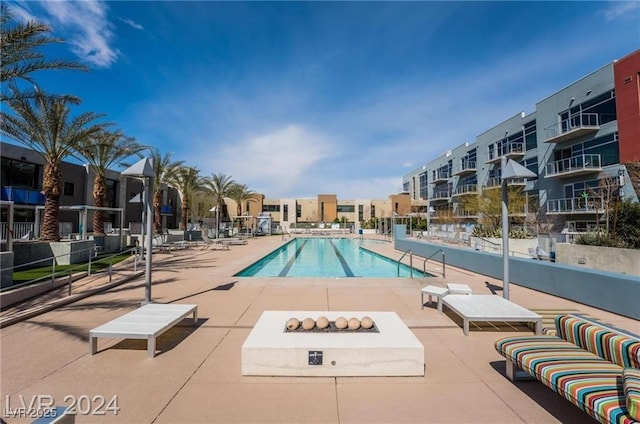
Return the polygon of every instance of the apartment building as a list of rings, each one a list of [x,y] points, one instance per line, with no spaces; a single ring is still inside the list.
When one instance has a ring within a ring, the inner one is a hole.
[[[351,224],[357,228],[361,223],[375,218],[382,219],[397,216],[405,216],[424,207],[425,202],[418,199],[413,201],[408,193],[391,194],[387,199],[339,199],[336,194],[319,194],[316,198],[260,199],[261,204],[258,206],[262,213],[270,214],[275,225],[279,225],[285,230],[301,225],[302,226],[321,223],[332,223],[337,220]]]
[[[41,193],[45,163],[40,154],[27,148],[2,142],[0,146],[0,170],[1,177],[0,200],[14,203],[14,222],[17,230],[13,236],[19,238],[24,236],[37,237],[39,229],[33,223],[42,221],[35,216],[43,212],[46,197]],[[60,199],[61,208],[59,212],[60,234],[64,239],[70,234],[82,233],[80,211],[75,207],[83,205],[93,206],[93,173],[88,166],[64,161],[61,165],[63,189]],[[143,190],[142,181],[121,176],[119,172],[112,170],[107,170],[107,195],[104,207],[118,209],[122,209],[123,217],[121,224],[119,211],[107,211],[105,227],[106,232],[119,227],[128,228],[132,225],[136,229],[141,225],[143,208],[140,198]],[[164,228],[177,228],[178,222],[176,211],[179,206],[179,198],[176,190],[170,187],[163,187],[162,194],[163,202],[161,213]],[[1,208],[1,223],[7,223],[8,208]],[[2,240],[7,239],[6,227],[2,226],[3,231]],[[91,222],[91,215],[87,222]],[[91,233],[92,228],[86,230]]]
[[[509,180],[510,192],[523,197],[519,211],[510,210],[510,215],[533,216],[538,223],[546,223],[552,232],[577,232],[590,230],[601,224],[608,206],[616,195],[638,201],[638,194],[634,189],[624,165],[640,160],[640,50],[597,70],[538,102],[531,113],[518,113],[478,135],[475,142],[459,145],[402,177],[404,189],[413,199],[424,199],[433,215],[433,222],[440,223],[475,224],[481,220],[477,208],[468,208],[474,203],[467,200],[501,186],[501,161],[503,157],[516,161],[534,173],[534,178]]]
[[[294,198],[272,199],[260,194],[242,206],[241,210],[248,220],[241,225],[250,228],[256,223],[250,221],[261,215],[269,215],[274,228],[280,227],[285,230],[301,225],[329,224],[338,220],[358,229],[360,223],[375,218],[388,218],[406,215],[424,205],[424,201],[412,201],[408,193],[398,193],[381,200],[363,199],[340,199],[334,194],[320,194],[315,198]],[[34,224],[40,220],[36,216],[43,211],[45,199],[41,192],[44,163],[41,156],[35,151],[16,145],[0,143],[1,171],[0,200],[14,202],[14,235],[18,238],[26,235],[38,238],[38,227]],[[62,162],[63,193],[60,199],[61,208],[59,213],[61,237],[66,238],[70,235],[82,233],[82,219],[77,207],[82,205],[93,206],[93,174],[88,166],[68,162]],[[136,233],[141,231],[143,207],[140,199],[143,189],[141,180],[123,177],[118,171],[108,170],[107,175],[107,199],[104,207],[122,209],[123,219],[120,223],[120,211],[108,211],[105,226],[105,232],[121,227]],[[162,191],[163,203],[161,209],[163,228],[170,229],[178,228],[180,220],[180,201],[177,191],[173,187],[163,186]],[[229,227],[238,214],[237,204],[231,199],[226,199],[219,217],[222,228]],[[204,204],[197,208],[202,212],[200,220],[212,225],[215,215]],[[7,224],[8,208],[1,208],[1,222]],[[2,239],[6,240],[7,225],[2,225]],[[92,232],[92,217],[89,215],[87,232]]]

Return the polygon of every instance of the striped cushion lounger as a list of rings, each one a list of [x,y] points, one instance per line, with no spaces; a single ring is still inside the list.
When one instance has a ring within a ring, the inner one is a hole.
[[[638,422],[637,410],[640,405],[640,339],[578,316],[568,315],[558,315],[555,320],[558,337],[552,336],[522,336],[502,338],[495,343],[496,350],[507,359],[507,375],[513,380],[517,379],[516,369],[524,370],[527,375],[538,380],[577,406],[589,415],[602,423],[632,424]],[[628,390],[623,385],[623,369],[629,376]],[[634,406],[635,414],[631,413]],[[634,380],[634,374],[638,379]]]
[[[633,368],[625,368],[623,372],[623,385],[627,409],[632,418],[636,420],[640,420],[640,370]]]

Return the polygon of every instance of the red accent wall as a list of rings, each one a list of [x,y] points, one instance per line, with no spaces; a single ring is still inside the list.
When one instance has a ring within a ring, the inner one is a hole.
[[[627,163],[640,160],[640,49],[619,60],[614,63],[614,80],[616,95],[616,107],[617,121],[619,133],[619,141],[620,163]]]

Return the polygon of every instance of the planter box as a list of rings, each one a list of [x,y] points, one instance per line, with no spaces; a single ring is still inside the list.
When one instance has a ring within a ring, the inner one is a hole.
[[[634,275],[640,275],[640,271],[638,265],[640,262],[640,250],[636,249],[628,249],[572,244],[558,243],[555,248],[556,252],[556,262],[571,265],[612,272]]]

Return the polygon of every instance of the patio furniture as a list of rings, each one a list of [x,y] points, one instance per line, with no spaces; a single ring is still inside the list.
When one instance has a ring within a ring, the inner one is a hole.
[[[421,308],[424,309],[424,294],[428,295],[429,303],[430,305],[432,301],[432,296],[435,296],[437,301],[437,310],[439,314],[442,314],[442,298],[450,293],[448,289],[436,286],[429,285],[421,289]]]
[[[458,315],[463,318],[463,330],[465,335],[469,335],[469,322],[535,322],[535,334],[541,334],[542,328],[542,316],[535,313],[502,297],[494,295],[455,295],[451,294],[443,298],[443,303],[450,309]]]
[[[90,351],[91,356],[97,352],[97,338],[102,337],[116,338],[147,339],[147,349],[149,357],[154,357],[156,348],[156,338],[174,326],[188,316],[193,314],[193,323],[197,325],[197,305],[191,304],[160,304],[150,303],[91,330],[89,335]]]
[[[630,423],[640,421],[640,391],[638,391],[640,379],[640,337],[600,322],[589,320],[583,316],[570,314],[555,316],[555,325],[558,336],[547,335],[506,337],[495,341],[495,348],[506,360],[506,375],[514,382],[521,379],[536,379],[601,423]]]
[[[220,243],[218,240],[212,239],[208,236],[208,230],[204,229],[202,233],[202,237],[204,242],[204,245],[201,250],[230,250],[228,244]]]
[[[472,290],[469,286],[465,284],[451,283],[447,283],[447,287],[449,290],[449,294],[464,294],[468,295],[472,294]]]

